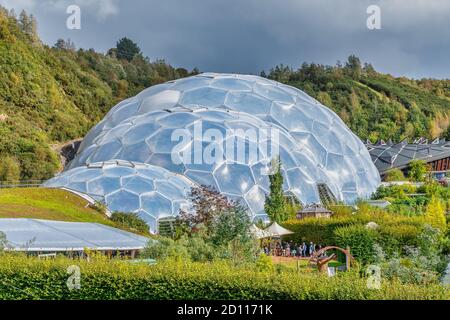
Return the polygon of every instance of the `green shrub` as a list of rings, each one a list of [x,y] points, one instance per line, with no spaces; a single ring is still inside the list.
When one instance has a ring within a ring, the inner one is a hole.
[[[418,238],[422,230],[422,226],[418,226],[413,224],[393,224],[389,225],[383,225],[378,229],[379,233],[377,241],[389,257],[396,253],[401,254],[404,247],[407,246],[418,246],[419,242]]]
[[[401,199],[405,199],[407,198],[407,194],[415,193],[417,190],[416,186],[405,184],[404,185],[380,186],[372,197],[373,200],[388,198]]]
[[[181,244],[174,240],[169,238],[161,237],[154,241],[149,241],[146,246],[142,254],[142,258],[149,258],[157,260],[174,259],[180,259],[189,260],[190,256],[188,251],[185,245]]]
[[[11,182],[16,182],[20,180],[20,166],[16,159],[15,159],[10,156],[0,156],[0,181]]]
[[[58,258],[54,260],[42,260],[13,255],[2,255],[0,259],[0,299],[77,299],[108,300],[125,299],[156,300],[167,299],[174,300],[183,299],[194,300],[205,299],[242,300],[253,299],[258,300],[263,299],[288,300],[292,299],[307,300],[325,299],[330,300],[363,299],[450,299],[449,292],[439,285],[432,284],[419,286],[401,284],[395,281],[384,281],[380,290],[367,289],[366,279],[355,272],[346,272],[331,278],[317,273],[299,274],[288,272],[277,273],[270,271],[259,272],[255,267],[235,268],[226,263],[194,263],[170,260],[152,266],[137,264],[132,264],[122,261],[91,260],[90,262]],[[74,264],[81,268],[81,290],[69,290],[66,283],[68,279],[67,267]]]
[[[392,169],[386,172],[386,174],[384,180],[388,182],[393,181],[402,181],[406,180],[406,179],[402,171],[401,170],[396,168],[397,169]]]
[[[132,213],[114,212],[111,216],[111,220],[117,224],[124,228],[127,228],[146,234],[149,232],[148,226],[145,221],[141,218],[139,217],[137,213]]]
[[[418,182],[425,181],[425,176],[427,172],[428,171],[426,162],[423,160],[412,160],[409,165],[409,178],[414,181]]]
[[[354,223],[354,219],[345,217],[343,218],[320,219],[312,218],[303,219],[301,220],[297,219],[289,220],[282,224],[282,226],[294,232],[294,234],[286,237],[286,240],[291,240],[298,243],[311,241],[318,244],[327,245],[331,245],[335,244],[334,230],[343,226],[347,226]]]
[[[376,241],[377,237],[377,231],[366,227],[361,225],[352,225],[348,226],[342,227],[336,229],[334,233],[337,245],[343,248],[350,247],[352,255],[357,259],[365,263],[373,261],[374,253],[373,247]]]
[[[273,271],[274,269],[274,265],[270,256],[268,256],[265,254],[260,254],[256,262],[256,267],[258,271]]]
[[[292,240],[298,243],[312,241],[317,244],[328,245],[339,245],[342,239],[338,239],[336,230],[347,227],[357,228],[363,230],[366,224],[370,222],[374,222],[379,226],[372,232],[375,236],[375,241],[380,244],[389,257],[395,253],[402,254],[402,249],[406,246],[413,246],[417,247],[419,244],[419,237],[426,223],[425,216],[405,216],[389,213],[367,206],[361,202],[359,211],[355,214],[348,216],[333,217],[329,219],[317,218],[310,218],[301,220],[295,219],[286,222],[282,225],[295,233],[286,237],[286,240]]]

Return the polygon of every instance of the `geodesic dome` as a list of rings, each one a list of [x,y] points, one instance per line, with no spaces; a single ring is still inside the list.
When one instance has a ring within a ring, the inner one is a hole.
[[[176,217],[181,209],[190,211],[190,204],[187,199],[192,185],[190,181],[184,177],[170,172],[160,167],[126,161],[113,161],[93,163],[88,166],[81,166],[64,172],[45,183],[44,187],[55,188],[62,188],[87,194],[95,200],[105,203],[110,211],[129,212],[137,213],[149,226],[152,232],[157,231],[157,221],[162,218]]]
[[[208,73],[169,82],[151,87],[113,107],[103,120],[88,133],[68,169],[100,161],[119,159],[152,164],[183,175],[195,183],[212,185],[225,194],[244,200],[254,217],[263,214],[264,194],[268,192],[268,177],[260,171],[277,155],[261,150],[261,138],[253,139],[238,133],[233,136],[251,150],[258,150],[256,160],[251,157],[254,152],[249,152],[247,160],[241,161],[228,156],[214,164],[192,163],[173,151],[178,144],[171,139],[179,129],[192,133],[195,124],[201,123],[203,129],[213,129],[219,132],[228,132],[236,129],[277,130],[279,138],[275,141],[271,138],[266,139],[269,145],[278,147],[285,179],[285,190],[293,194],[304,204],[321,202],[324,191],[327,197],[350,203],[359,198],[366,198],[374,192],[379,184],[380,178],[365,146],[346,126],[336,114],[298,89],[256,76],[221,74]],[[213,141],[193,134],[184,147],[188,149],[199,142],[205,149],[213,145],[221,145],[221,141]],[[242,148],[242,144],[236,143],[232,148]]]
[[[283,166],[282,171],[286,178],[284,189],[294,195],[304,204],[321,201],[315,184],[316,180],[325,181],[332,185],[331,179],[297,148],[297,143],[284,130],[273,124],[269,124],[249,114],[217,109],[198,108],[192,109],[175,109],[169,111],[156,111],[132,117],[113,128],[99,135],[91,141],[89,147],[80,151],[79,156],[74,161],[75,167],[85,162],[105,161],[110,158],[125,158],[132,161],[152,164],[183,175],[199,185],[213,186],[217,190],[235,200],[239,200],[248,207],[252,217],[264,214],[264,204],[265,196],[269,191],[269,183],[267,175],[271,161],[274,157],[273,150],[279,155]],[[214,146],[216,155],[221,155],[208,162],[203,152],[201,161],[196,164],[193,150],[196,143],[200,143],[202,151]],[[196,125],[201,126],[201,132],[205,133],[212,129],[219,133],[214,141],[207,141],[203,134],[199,138],[196,134]],[[172,139],[175,133],[180,130],[188,136],[178,151],[174,151],[179,143],[178,139]],[[266,137],[238,135],[247,132],[263,132],[265,129]],[[272,131],[276,131],[278,141],[273,141]],[[241,157],[237,156],[240,150]]]

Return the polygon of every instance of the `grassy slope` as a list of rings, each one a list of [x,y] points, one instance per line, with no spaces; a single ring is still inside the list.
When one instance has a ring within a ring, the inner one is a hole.
[[[111,226],[115,226],[115,224],[102,214],[88,207],[87,201],[73,194],[63,190],[38,188],[29,188],[25,189],[0,189],[0,218],[31,218],[53,220],[76,222],[90,222],[99,223]]]

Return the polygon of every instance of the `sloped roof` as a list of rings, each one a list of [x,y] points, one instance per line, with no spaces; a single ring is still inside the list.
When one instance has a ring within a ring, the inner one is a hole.
[[[423,160],[427,162],[438,160],[443,158],[450,157],[450,141],[445,141],[445,139],[438,139],[430,143],[424,139],[416,139],[414,143],[408,143],[406,140],[399,143],[387,142],[382,141],[375,144],[368,143],[366,144],[373,162],[381,174],[391,169],[396,168],[401,169],[407,167],[412,160]]]
[[[31,219],[8,219],[0,219],[0,232],[6,234],[7,244],[6,250],[16,251],[53,252],[82,251],[86,248],[93,250],[142,250],[150,239],[145,237],[118,229],[95,223],[75,222],[67,222]]]
[[[329,209],[325,208],[322,206],[317,204],[313,204],[306,207],[299,211],[298,213],[331,213],[331,211]]]

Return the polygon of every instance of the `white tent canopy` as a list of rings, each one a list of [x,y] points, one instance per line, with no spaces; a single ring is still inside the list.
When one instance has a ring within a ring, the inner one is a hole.
[[[293,234],[293,232],[280,226],[277,222],[273,222],[271,225],[264,230],[265,231],[269,233],[274,237],[280,237],[286,235]]]
[[[263,230],[259,228],[254,224],[250,227],[250,232],[258,239],[268,238],[273,236],[270,232]]]

